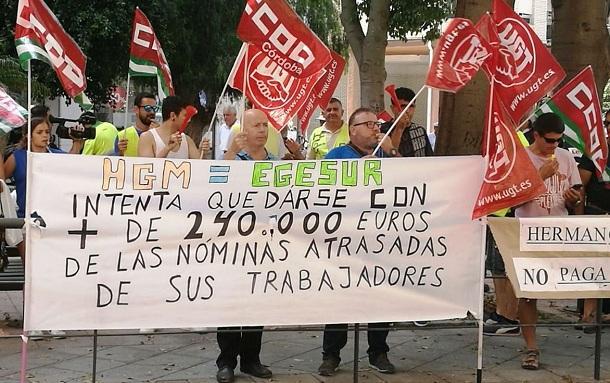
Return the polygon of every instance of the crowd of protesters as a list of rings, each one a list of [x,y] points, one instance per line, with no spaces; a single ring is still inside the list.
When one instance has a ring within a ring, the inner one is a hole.
[[[95,139],[85,140],[71,133],[72,145],[69,153],[78,154],[191,159],[210,158],[229,160],[285,160],[358,158],[374,156],[386,158],[432,156],[437,130],[430,134],[413,120],[415,111],[414,92],[407,88],[398,88],[395,93],[400,104],[391,106],[396,119],[407,106],[409,108],[397,121],[379,122],[375,113],[367,108],[358,108],[346,119],[341,101],[333,97],[322,111],[323,124],[310,133],[306,151],[297,141],[286,137],[272,127],[264,113],[253,109],[246,110],[240,120],[233,105],[226,105],[222,111],[223,120],[215,130],[212,142],[207,134],[198,145],[180,129],[185,122],[187,104],[174,95],[166,98],[159,109],[154,94],[140,93],[134,99],[135,124],[119,131],[110,123],[99,122],[91,126],[76,126],[74,132],[91,127],[96,131]],[[547,186],[547,194],[513,209],[512,213],[519,217],[577,214],[609,215],[610,209],[610,187],[598,181],[592,161],[583,155],[577,162],[568,150],[561,148],[564,126],[560,118],[550,112],[538,117],[531,127],[528,141],[521,132],[520,137],[529,157]],[[522,368],[538,369],[540,352],[536,343],[535,326],[537,320],[536,299],[517,299],[505,274],[503,263],[493,239],[489,235],[487,255],[488,267],[493,274],[497,303],[495,312],[488,314],[484,333],[490,335],[523,335],[526,345]],[[233,382],[239,357],[241,371],[259,378],[270,378],[273,374],[260,360],[263,327],[250,328],[221,328],[217,335],[220,354],[217,360],[217,380],[222,383]],[[31,112],[31,138],[25,125],[20,142],[4,156],[4,165],[0,170],[3,179],[11,178],[15,184],[18,217],[25,217],[26,175],[28,139],[32,152],[65,153],[52,145],[48,108],[37,106]],[[322,363],[317,371],[324,376],[332,376],[340,365],[340,351],[347,343],[347,324],[328,324],[324,330]],[[368,327],[368,354],[371,367],[383,373],[394,374],[395,368],[388,358],[389,347],[387,341],[389,323],[371,323]],[[589,326],[597,309],[596,300],[584,301],[582,319],[585,333],[591,331]],[[163,121],[156,123],[155,117],[160,108]],[[605,128],[610,125],[610,113],[606,113]],[[18,247],[22,258],[25,252],[22,242]],[[385,138],[385,134],[393,124],[395,129]],[[498,215],[512,214],[507,209]],[[381,150],[373,152],[379,144]]]

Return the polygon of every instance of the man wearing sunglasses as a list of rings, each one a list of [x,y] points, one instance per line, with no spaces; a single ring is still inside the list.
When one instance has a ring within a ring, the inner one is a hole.
[[[398,148],[398,153],[403,157],[421,157],[433,155],[433,150],[431,145],[425,128],[413,122],[415,110],[415,101],[403,115],[394,128],[390,136],[394,147]],[[401,87],[396,89],[395,93],[398,99],[399,105],[392,105],[392,112],[397,118],[400,114],[415,97],[414,91],[408,88]],[[386,133],[393,124],[394,120],[382,124],[381,128],[381,132]]]
[[[154,95],[150,93],[140,93],[135,97],[133,110],[136,118],[134,126],[130,126],[119,132],[115,144],[115,153],[120,156],[137,157],[138,144],[140,135],[150,129],[152,124],[155,120],[155,116],[159,109]]]
[[[568,150],[558,147],[562,140],[565,127],[561,118],[552,113],[544,113],[537,118],[533,125],[534,135],[534,143],[525,149],[527,153],[546,186],[546,192],[533,200],[517,207],[515,211],[515,217],[563,216],[568,215],[568,208],[572,209],[581,204],[581,193],[580,188],[582,184],[576,162],[572,154]],[[526,351],[521,368],[535,370],[539,368],[539,352],[536,340],[536,328],[537,316],[536,300],[521,298],[519,302],[518,316],[522,326],[522,334],[526,343]]]

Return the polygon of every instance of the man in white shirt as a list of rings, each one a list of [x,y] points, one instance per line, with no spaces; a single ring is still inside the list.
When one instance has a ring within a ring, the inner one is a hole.
[[[229,139],[231,135],[232,130],[230,129],[234,126],[238,126],[241,124],[237,119],[237,113],[236,108],[232,105],[224,106],[223,113],[224,122],[217,128],[215,136],[214,145],[215,145],[214,152],[214,159],[223,159],[224,154],[228,148]]]

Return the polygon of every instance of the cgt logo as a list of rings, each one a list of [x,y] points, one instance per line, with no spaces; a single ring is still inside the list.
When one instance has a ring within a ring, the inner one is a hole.
[[[536,63],[534,42],[527,28],[520,21],[510,18],[502,20],[498,27],[498,35],[500,40],[500,44],[498,62],[496,69],[497,73],[497,80],[505,87],[509,87],[522,84],[528,81],[534,73]]]
[[[51,63],[54,68],[68,79],[77,87],[81,89],[85,88],[85,79],[82,70],[74,62],[64,50],[61,45],[57,40],[38,19],[29,7],[24,8],[29,5],[26,1],[23,9],[20,9],[19,16],[17,19],[17,24],[26,29],[34,32],[39,39],[44,48]]]
[[[261,0],[256,0],[256,4],[260,5],[255,11],[251,6],[250,2],[246,3],[245,13],[249,15],[253,23],[264,36],[268,38],[268,42],[266,42],[262,45],[263,51],[285,70],[295,73],[299,75],[314,62],[315,58],[314,54],[311,48],[302,41],[299,41],[286,27],[265,1],[261,5]]]
[[[270,110],[280,108],[287,104],[291,99],[295,97],[302,84],[302,80],[295,77],[272,60],[263,53],[260,52],[255,55],[250,64],[253,69],[248,77],[248,86],[252,96],[255,100],[257,104]]]
[[[567,94],[567,98],[582,114],[585,120],[589,136],[590,148],[586,148],[590,151],[591,160],[597,163],[603,163],[605,158],[604,151],[604,145],[605,139],[603,136],[603,129],[598,129],[601,124],[600,118],[601,114],[596,111],[596,105],[594,102],[594,92],[584,82],[580,82],[569,92]],[[602,135],[600,138],[600,132]]]
[[[450,62],[450,66],[455,70],[457,80],[463,85],[470,81],[491,54],[482,44],[480,39],[476,34],[472,34],[463,39],[456,48]]]
[[[493,184],[501,182],[509,176],[514,166],[516,158],[516,144],[512,133],[509,128],[502,120],[497,112],[494,112],[493,118],[494,130],[496,141],[496,149],[494,153],[491,153],[488,163],[488,168],[485,174],[485,182]]]

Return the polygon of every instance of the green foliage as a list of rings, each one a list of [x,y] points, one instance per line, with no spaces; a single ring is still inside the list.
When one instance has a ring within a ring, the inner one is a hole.
[[[440,27],[443,21],[451,15],[453,2],[450,0],[392,0],[390,3],[390,15],[388,33],[390,37],[403,40],[407,40],[409,34],[415,34],[424,32],[424,40],[433,40],[440,35]],[[371,0],[365,0],[357,4],[358,10],[367,22],[370,8]]]
[[[336,0],[287,0],[295,11],[319,38],[330,48],[346,57],[347,55],[347,43],[340,20],[340,3]]]
[[[8,89],[12,94],[16,95],[16,101],[23,105],[27,105],[27,73],[21,69],[18,59],[7,56],[0,56],[0,86]],[[34,100],[41,100],[50,95],[50,92],[48,88],[35,79],[32,80],[32,95]]]

